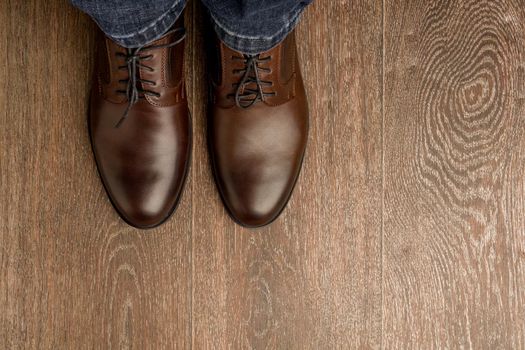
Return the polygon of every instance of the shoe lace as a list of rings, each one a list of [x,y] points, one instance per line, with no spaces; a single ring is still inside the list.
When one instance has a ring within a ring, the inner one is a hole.
[[[243,69],[234,69],[232,74],[244,74],[239,82],[231,85],[236,88],[235,93],[227,95],[230,97],[234,97],[236,105],[241,108],[248,108],[260,101],[265,101],[267,97],[276,95],[276,92],[268,92],[264,91],[264,87],[273,86],[273,82],[260,79],[260,72],[268,73],[272,72],[270,68],[260,66],[260,64],[268,62],[271,60],[271,56],[261,58],[259,54],[255,55],[248,55],[244,54],[241,56],[233,55],[231,59],[238,60],[242,60],[244,65]]]
[[[154,50],[167,48],[175,46],[182,42],[186,36],[185,28],[177,28],[167,32],[164,36],[180,33],[181,37],[175,41],[167,44],[159,45],[142,46],[135,48],[128,48],[125,53],[117,52],[115,56],[124,58],[125,65],[119,66],[118,70],[127,70],[128,74],[128,78],[119,80],[119,83],[126,85],[125,89],[116,90],[117,93],[125,95],[128,103],[122,116],[115,126],[117,128],[123,123],[128,116],[131,109],[139,100],[148,96],[160,97],[159,93],[144,88],[144,85],[156,86],[156,82],[151,80],[142,79],[137,76],[138,70],[143,69],[153,73],[155,69],[143,63],[144,61],[148,61],[153,58],[153,54],[145,55],[143,54]]]

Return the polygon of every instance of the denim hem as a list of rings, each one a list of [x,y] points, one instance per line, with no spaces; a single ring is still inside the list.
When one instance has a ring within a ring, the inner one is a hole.
[[[162,37],[174,24],[181,14],[184,9],[186,1],[184,0],[174,0],[174,2],[170,9],[144,28],[128,35],[113,35],[106,33],[112,40],[124,47],[129,48],[134,48],[146,45]]]
[[[211,13],[210,14],[214,28],[220,40],[232,49],[241,53],[252,55],[259,54],[269,50],[281,43],[296,26],[305,7],[299,7],[293,11],[292,11],[288,19],[284,21],[278,31],[268,36],[253,37],[249,36],[244,36],[228,29],[225,23]]]

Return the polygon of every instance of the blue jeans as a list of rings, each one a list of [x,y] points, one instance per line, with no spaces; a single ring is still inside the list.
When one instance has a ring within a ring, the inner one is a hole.
[[[219,37],[225,44],[238,51],[248,54],[257,54],[270,49],[282,41],[295,26],[303,9],[314,0],[301,1],[293,0],[202,0],[208,11],[214,27]],[[160,37],[170,29],[184,9],[187,0],[70,0],[74,5],[91,16],[107,36],[123,46],[128,47],[138,47],[149,43]]]

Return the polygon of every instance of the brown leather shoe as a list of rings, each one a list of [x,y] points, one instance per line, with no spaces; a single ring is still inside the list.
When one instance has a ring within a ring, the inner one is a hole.
[[[211,78],[213,90],[209,118],[209,145],[213,169],[220,194],[230,214],[236,222],[247,227],[260,227],[268,224],[277,218],[288,202],[299,174],[306,145],[308,130],[308,108],[303,83],[298,64],[294,34],[292,33],[278,46],[259,55],[253,56],[244,55],[229,48],[222,42],[217,41],[216,57],[210,62],[215,68]]]
[[[183,78],[184,29],[179,28],[170,31],[162,38],[144,47],[136,49],[125,49],[102,35],[99,39],[96,67],[91,97],[89,128],[94,154],[102,181],[115,208],[126,222],[138,228],[152,228],[162,223],[171,215],[180,199],[189,164],[191,149],[191,123],[189,115]]]

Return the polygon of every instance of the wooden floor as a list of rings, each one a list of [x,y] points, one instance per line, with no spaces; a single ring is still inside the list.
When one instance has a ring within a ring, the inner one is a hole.
[[[311,134],[304,168],[290,205],[278,221],[266,229],[250,231],[235,225],[224,211],[211,176],[205,144],[205,68],[203,64],[202,7],[194,0],[188,5],[187,81],[194,122],[194,159],[182,202],[172,219],[157,230],[142,232],[128,227],[114,213],[97,175],[86,131],[86,112],[95,25],[63,0],[0,0],[0,349],[283,349],[422,348],[525,349],[525,2],[521,0],[318,0],[306,11],[298,30],[302,65],[311,107]]]

